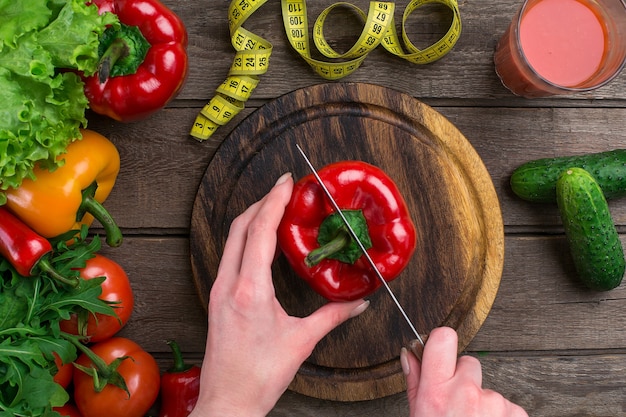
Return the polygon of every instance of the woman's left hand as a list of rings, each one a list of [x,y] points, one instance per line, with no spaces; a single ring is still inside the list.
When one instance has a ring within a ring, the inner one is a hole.
[[[291,317],[285,312],[276,297],[272,280],[271,267],[277,247],[277,229],[293,190],[293,181],[290,174],[284,174],[265,197],[251,206],[232,223],[216,278],[211,291],[208,311],[209,321],[206,351],[202,369],[200,396],[192,416],[247,416],[263,416],[269,413],[292,380],[301,365],[312,352],[318,341],[338,325],[364,311],[369,303],[363,300],[346,303],[328,303],[306,318]]]

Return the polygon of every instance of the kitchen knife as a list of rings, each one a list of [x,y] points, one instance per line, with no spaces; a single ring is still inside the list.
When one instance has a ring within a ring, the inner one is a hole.
[[[415,327],[395,295],[382,275],[361,241],[349,223],[315,168],[308,157],[300,146],[296,144],[297,148],[331,204],[335,212],[340,216],[348,231],[361,250],[367,261],[389,295],[411,330],[417,339],[410,342],[409,347],[414,354],[421,360],[425,342],[425,338],[418,333]]]

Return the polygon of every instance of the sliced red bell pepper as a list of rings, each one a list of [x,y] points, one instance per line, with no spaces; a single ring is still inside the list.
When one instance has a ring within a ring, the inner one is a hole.
[[[278,236],[280,248],[294,270],[303,279],[319,294],[332,301],[347,301],[361,298],[374,292],[381,283],[330,203],[313,175],[307,175],[295,184],[292,196],[278,229]],[[409,262],[416,246],[416,231],[405,202],[396,185],[381,169],[361,161],[344,161],[329,165],[319,170],[319,174],[353,228],[368,250],[369,254],[385,279],[389,281],[397,277]]]
[[[187,45],[188,37],[184,24],[174,12],[157,0],[92,0],[98,7],[101,14],[108,11],[118,16],[122,28],[109,27],[104,34],[100,44],[101,67],[98,74],[90,77],[83,77],[85,84],[85,93],[93,110],[119,121],[127,122],[144,118],[162,108],[177,95],[186,78],[188,67]]]

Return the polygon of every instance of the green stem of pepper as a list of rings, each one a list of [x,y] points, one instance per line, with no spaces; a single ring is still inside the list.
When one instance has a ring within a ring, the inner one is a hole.
[[[186,364],[183,358],[182,353],[179,346],[177,342],[172,340],[166,342],[170,347],[173,353],[174,365],[167,372],[174,373],[179,373],[184,372],[190,369],[193,365]]]
[[[93,183],[82,191],[82,202],[77,212],[76,221],[81,221],[85,214],[88,213],[101,223],[105,230],[107,244],[112,247],[117,247],[122,244],[123,238],[121,231],[113,218],[100,202],[97,201],[94,196],[98,185],[95,181]]]
[[[304,262],[309,267],[316,265],[324,259],[330,258],[341,262],[353,264],[364,254],[352,237],[342,218],[337,213],[333,213],[325,218],[320,225],[317,240],[320,247],[310,252]],[[366,220],[361,210],[341,210],[344,216],[366,249],[368,249],[372,247]]]
[[[309,267],[316,265],[326,258],[339,252],[345,248],[351,241],[351,236],[347,229],[339,229],[336,236],[331,241],[309,253],[305,259],[305,264]]]
[[[77,287],[79,283],[78,278],[71,279],[62,275],[55,270],[47,256],[46,256],[37,261],[36,268],[50,276],[52,278],[58,281],[68,285],[72,287]]]
[[[100,56],[98,71],[98,78],[100,83],[104,83],[108,78],[112,77],[135,74],[145,59],[147,52],[151,46],[140,31],[138,27],[120,24],[120,28],[110,27],[105,31],[100,40],[99,52]]]
[[[99,63],[98,74],[98,78],[101,84],[105,82],[109,78],[112,68],[119,59],[128,55],[129,51],[128,45],[120,38],[116,38],[111,44],[102,57]]]

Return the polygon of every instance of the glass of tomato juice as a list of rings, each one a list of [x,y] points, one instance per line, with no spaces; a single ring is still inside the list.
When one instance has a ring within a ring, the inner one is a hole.
[[[626,63],[626,0],[525,0],[497,45],[494,58],[496,72],[503,84],[516,95],[529,98],[568,94],[590,90],[603,86],[617,76]]]

